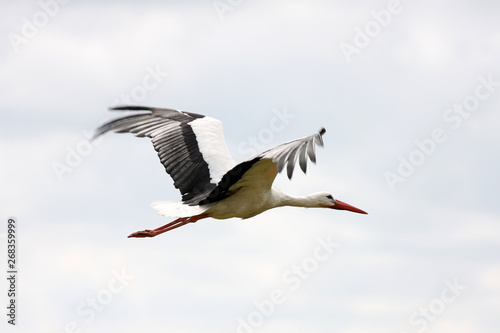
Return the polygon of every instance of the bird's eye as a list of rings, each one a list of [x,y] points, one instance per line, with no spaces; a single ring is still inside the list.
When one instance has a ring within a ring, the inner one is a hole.
[[[326,197],[331,200],[333,200],[333,199],[332,195],[327,195]]]

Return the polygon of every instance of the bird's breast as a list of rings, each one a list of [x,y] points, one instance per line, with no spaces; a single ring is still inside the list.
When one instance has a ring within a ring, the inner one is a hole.
[[[243,189],[220,201],[212,207],[206,212],[212,217],[216,219],[224,219],[236,217],[246,219],[259,214],[273,207],[270,203],[269,197],[270,193],[266,191],[261,191],[257,192],[253,191],[247,191]]]

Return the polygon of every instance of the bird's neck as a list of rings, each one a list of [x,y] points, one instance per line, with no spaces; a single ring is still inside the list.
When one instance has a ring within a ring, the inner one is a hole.
[[[302,196],[293,196],[285,193],[280,190],[273,188],[273,195],[275,199],[275,207],[283,206],[304,207],[319,207],[317,202],[312,195]]]

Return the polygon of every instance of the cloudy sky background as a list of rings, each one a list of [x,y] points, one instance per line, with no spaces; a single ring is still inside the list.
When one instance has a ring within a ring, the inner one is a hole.
[[[500,207],[498,203],[500,133],[500,83],[484,85],[484,81],[500,82],[499,3],[492,1],[402,1],[397,5],[390,1],[148,1],[70,2],[56,6],[48,0],[42,2],[3,3],[0,18],[0,106],[3,116],[0,124],[1,250],[5,253],[6,220],[14,216],[18,229],[18,326],[7,325],[3,308],[1,326],[12,332],[318,332],[496,332],[500,324]],[[326,127],[325,148],[318,150],[318,164],[309,168],[307,176],[296,172],[291,182],[279,175],[275,184],[295,196],[326,189],[337,198],[368,211],[369,215],[317,209],[281,208],[248,220],[204,220],[151,239],[126,239],[127,234],[169,222],[148,206],[154,200],[174,200],[179,197],[148,140],[126,135],[109,134],[90,144],[87,136],[101,123],[118,115],[107,111],[108,106],[127,103],[174,108],[210,115],[223,121],[226,139],[235,161],[243,161],[256,152]],[[429,142],[436,130],[441,134],[431,153],[423,158],[416,142]],[[378,32],[375,16],[385,17],[388,7],[395,12]],[[465,102],[474,110],[461,116],[450,109]],[[372,29],[366,45],[360,45],[359,30]],[[411,157],[419,163],[411,172],[400,164]],[[347,58],[339,45],[361,46]],[[6,304],[7,280],[1,279],[2,304]],[[326,241],[339,245],[330,253],[320,246]],[[6,255],[2,254],[1,267],[6,271]],[[386,175],[399,180],[390,185]],[[282,295],[271,307],[271,297]]]

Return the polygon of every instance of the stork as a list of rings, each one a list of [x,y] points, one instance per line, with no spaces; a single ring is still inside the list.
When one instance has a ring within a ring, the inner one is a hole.
[[[300,197],[288,195],[272,185],[277,174],[286,168],[288,178],[291,179],[297,159],[303,172],[307,170],[307,156],[314,163],[316,162],[315,145],[323,146],[322,136],[326,131],[323,127],[318,133],[282,144],[238,164],[233,161],[226,145],[221,122],[216,119],[199,114],[171,109],[136,106],[121,106],[110,109],[117,111],[133,111],[137,113],[115,119],[100,126],[94,134],[95,138],[109,131],[120,133],[131,133],[138,137],[146,137],[150,138],[163,166],[174,182],[174,186],[181,192],[182,200],[176,201],[156,201],[151,204],[160,214],[169,217],[178,217],[174,221],[155,229],[135,232],[128,236],[138,238],[153,237],[179,227],[205,218],[226,219],[235,217],[245,219],[252,217],[272,208],[284,206],[328,208],[366,214],[366,212],[334,198],[330,193],[320,192]]]

